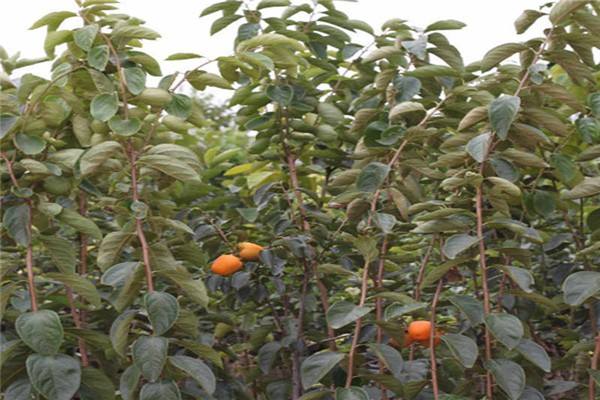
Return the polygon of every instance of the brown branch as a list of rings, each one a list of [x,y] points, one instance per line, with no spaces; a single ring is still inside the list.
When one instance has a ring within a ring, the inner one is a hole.
[[[379,292],[383,289],[383,277],[385,269],[385,257],[387,253],[388,243],[387,235],[384,237],[380,252],[380,256],[378,265],[377,278],[375,282],[375,286]],[[379,297],[376,298],[376,320],[380,322],[383,318],[383,300]],[[377,326],[376,340],[377,344],[382,344],[383,331],[380,325]],[[388,400],[387,391],[384,384],[380,384],[381,396],[381,400]],[[379,370],[380,374],[383,374],[385,370],[385,364],[379,359]]]
[[[353,337],[350,350],[348,356],[348,366],[347,377],[345,387],[348,388],[350,387],[352,383],[354,366],[354,361],[356,350],[358,343],[360,332],[362,325],[362,318],[358,318],[356,321],[355,326]],[[359,302],[360,307],[364,306],[366,299],[368,287],[369,271],[369,266],[370,262],[367,258],[365,261],[362,277],[361,288],[361,294]]]
[[[136,218],[136,233],[141,246],[143,261],[148,290],[151,294],[154,290],[152,271],[149,253],[149,246],[143,230],[143,223],[141,219]],[[134,201],[139,201],[139,195],[137,187],[137,178],[136,153],[132,146],[131,141],[129,141],[127,147],[127,153],[129,158],[131,175],[132,199]]]
[[[431,328],[429,341],[430,349],[431,377],[432,388],[434,397],[434,400],[439,400],[439,392],[437,372],[437,363],[435,351],[436,328],[435,326],[436,314],[436,310],[439,299],[443,285],[444,278],[441,278],[438,283],[434,296],[432,303],[431,310]]]
[[[596,335],[595,340],[595,347],[593,355],[591,362],[591,370],[598,370],[598,361],[600,357],[600,335]],[[588,400],[592,400],[596,399],[595,394],[595,387],[596,383],[590,373],[588,384]]]
[[[414,297],[415,301],[420,301],[421,295],[422,286],[424,278],[426,268],[432,252],[436,239],[435,235],[431,238],[431,242],[426,251],[426,253],[423,259],[420,266],[415,284],[415,288]]]
[[[310,234],[311,228],[307,217],[302,193],[300,187],[297,171],[295,165],[295,159],[287,144],[286,140],[289,135],[289,121],[286,109],[284,109],[285,126],[284,124],[286,138],[283,141],[283,146],[290,175],[290,179],[298,206],[300,217],[300,229],[305,233]],[[319,291],[320,298],[325,315],[329,308],[329,301],[327,288],[320,278],[317,268],[317,264],[316,253],[312,247],[314,258],[311,262],[312,275],[315,277],[315,281]],[[327,333],[329,338],[335,337],[333,329],[327,324]],[[335,341],[330,341],[329,346],[332,351],[336,350],[336,346]]]

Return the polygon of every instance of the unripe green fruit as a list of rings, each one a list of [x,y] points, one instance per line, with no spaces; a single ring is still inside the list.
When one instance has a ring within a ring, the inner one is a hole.
[[[171,101],[172,96],[169,92],[163,89],[155,88],[147,88],[139,95],[134,99],[152,106],[164,106]]]
[[[45,178],[43,184],[44,190],[51,194],[56,195],[65,195],[69,193],[71,189],[71,183],[69,179],[62,177],[54,176],[50,176]]]
[[[316,138],[313,134],[305,132],[299,132],[295,131],[290,134],[290,136],[292,139],[304,142],[308,142],[312,141]]]
[[[249,148],[249,152],[252,154],[259,154],[266,150],[269,146],[270,140],[269,138],[259,138],[261,139],[256,139],[256,140],[253,145]]]

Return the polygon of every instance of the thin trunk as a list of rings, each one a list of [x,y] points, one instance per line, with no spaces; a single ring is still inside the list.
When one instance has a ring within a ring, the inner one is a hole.
[[[432,387],[434,398],[434,400],[439,400],[439,389],[437,373],[437,363],[435,351],[436,325],[435,327],[436,314],[436,310],[439,299],[443,285],[443,278],[441,278],[438,283],[434,297],[432,302],[431,311],[431,329],[429,341],[430,347],[431,378]]]

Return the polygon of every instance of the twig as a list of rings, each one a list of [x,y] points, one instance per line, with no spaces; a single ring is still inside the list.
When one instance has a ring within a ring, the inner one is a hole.
[[[384,237],[380,252],[380,256],[378,265],[377,278],[375,284],[376,288],[380,291],[383,287],[383,278],[385,267],[385,257],[387,253],[388,241],[387,236]],[[383,318],[383,300],[379,297],[376,298],[376,320],[380,322]],[[376,340],[377,344],[382,344],[383,332],[382,327],[378,325],[377,328]],[[387,391],[383,382],[380,386],[382,400],[388,400]],[[385,364],[379,359],[379,370],[380,374],[383,374],[385,370]]]
[[[153,293],[154,289],[152,271],[149,253],[149,247],[143,229],[143,224],[142,220],[136,217],[135,219],[136,225],[136,233],[142,249],[142,255],[146,279],[149,293]],[[127,152],[129,158],[131,175],[132,199],[134,201],[139,201],[139,196],[137,186],[137,177],[136,154],[130,141],[129,143],[128,141]]]
[[[437,363],[435,351],[436,327],[435,328],[436,312],[437,304],[438,304],[444,279],[442,277],[438,283],[434,297],[432,302],[431,311],[431,328],[429,341],[430,349],[431,377],[432,388],[434,397],[434,400],[439,400],[439,392],[437,372]]]
[[[354,361],[356,350],[358,343],[360,332],[362,325],[362,318],[358,318],[355,323],[355,327],[350,350],[348,356],[348,366],[347,377],[345,387],[348,388],[352,385],[354,366]],[[361,294],[359,302],[359,308],[365,305],[366,299],[368,286],[369,272],[369,268],[370,260],[366,259],[364,264],[362,277],[361,288]]]

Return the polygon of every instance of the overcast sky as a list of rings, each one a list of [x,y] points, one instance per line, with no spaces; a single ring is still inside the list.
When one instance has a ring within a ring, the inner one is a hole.
[[[337,7],[353,18],[368,22],[378,30],[384,21],[393,18],[405,19],[413,26],[422,27],[441,19],[457,19],[468,25],[460,31],[450,31],[446,33],[450,40],[461,52],[466,63],[478,60],[493,46],[506,42],[524,40],[533,36],[541,35],[547,21],[540,20],[523,37],[516,35],[513,23],[524,8],[536,9],[547,0],[359,0],[355,2],[337,1]],[[217,14],[200,19],[199,14],[203,9],[218,0],[121,0],[121,11],[145,20],[147,25],[162,34],[162,38],[154,42],[147,42],[145,50],[160,61],[170,54],[178,52],[195,52],[211,58],[230,53],[237,24],[211,37],[209,33],[210,25]],[[0,44],[11,54],[19,50],[24,58],[42,57],[45,29],[27,30],[32,23],[40,17],[52,11],[76,10],[75,2],[71,0],[0,0]],[[199,61],[163,62],[163,74],[194,67]],[[34,67],[18,70],[22,73],[31,72],[48,77],[49,62]],[[74,17],[71,23],[63,26],[71,28],[82,24]],[[293,0],[296,4],[309,1]]]

